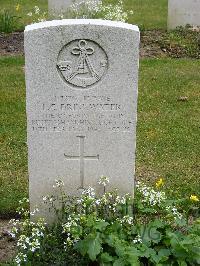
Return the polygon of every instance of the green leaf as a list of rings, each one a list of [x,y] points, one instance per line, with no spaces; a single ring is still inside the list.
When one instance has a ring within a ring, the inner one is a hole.
[[[105,231],[105,229],[109,224],[109,223],[102,220],[97,222],[96,223],[94,227],[96,229],[102,232],[104,229]]]
[[[134,254],[131,255],[130,253],[126,260],[128,261],[126,262],[130,263],[127,265],[136,266],[140,266],[140,261],[139,263],[138,257],[134,256]]]
[[[113,266],[125,266],[126,265],[123,259],[121,258],[117,259],[114,263]]]
[[[114,233],[117,232],[121,230],[121,226],[119,222],[115,222],[110,226],[110,230]]]
[[[95,260],[97,256],[101,251],[101,242],[102,242],[99,236],[99,234],[95,235],[97,236],[89,235],[88,235],[86,239],[83,240],[76,243],[75,248],[76,249],[84,256],[87,254],[88,254],[90,259],[93,261]]]
[[[163,221],[159,220],[153,220],[155,221],[151,222],[151,226],[155,227],[156,228],[164,228],[165,227],[165,223]]]
[[[127,261],[132,266],[139,266],[140,264],[138,258],[140,254],[140,250],[139,252],[135,247],[130,247],[132,246],[126,248],[126,252],[125,256]]]
[[[109,246],[114,247],[116,240],[116,236],[113,234],[109,234],[111,235],[107,235],[109,236],[105,238],[105,241]]]
[[[81,254],[81,255],[85,256],[87,253],[88,248],[87,243],[87,241],[85,240],[81,240],[77,242],[74,247],[75,247],[75,249],[79,251]]]
[[[108,263],[104,262],[102,262],[101,261],[100,266],[113,266],[113,263],[111,262],[106,262]]]
[[[114,259],[113,257],[108,254],[110,253],[105,252],[101,254],[101,261],[104,263],[112,262]]]
[[[167,261],[171,253],[169,249],[160,249],[158,252],[157,259],[159,259],[158,263],[159,262],[163,262]]]
[[[142,244],[139,248],[138,246],[139,250],[140,253],[139,254],[140,257],[144,257],[148,258],[152,256],[156,255],[156,251],[154,249],[150,248],[145,245]]]
[[[181,266],[187,266],[187,263],[184,261],[178,261],[178,265]]]
[[[99,236],[98,234],[96,238],[90,238],[87,240],[88,250],[87,252],[89,256],[92,261],[95,261],[98,254],[100,254],[101,250],[101,241],[99,237]]]
[[[93,227],[95,225],[96,221],[96,217],[92,214],[91,214],[87,216],[86,225],[88,227]]]
[[[158,253],[158,255],[164,257],[168,257],[171,253],[169,249],[160,249]]]
[[[122,257],[125,255],[125,250],[126,246],[125,245],[127,244],[123,243],[121,242],[123,241],[118,240],[115,242],[115,246],[113,247],[115,247],[115,251],[117,255],[117,256]]]

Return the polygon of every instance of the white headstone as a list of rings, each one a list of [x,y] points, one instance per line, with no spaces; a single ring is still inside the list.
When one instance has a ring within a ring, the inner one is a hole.
[[[28,154],[30,197],[31,206],[40,205],[43,196],[52,194],[52,186],[55,179],[62,179],[65,184],[65,190],[68,194],[77,195],[83,188],[94,187],[97,193],[102,193],[102,186],[98,184],[99,177],[103,175],[110,178],[109,189],[118,188],[121,194],[133,192],[135,159],[138,76],[139,48],[139,27],[123,23],[99,20],[61,20],[35,24],[25,27],[25,46],[28,132]]]
[[[60,15],[65,13],[73,4],[78,4],[87,0],[48,0],[48,9],[50,14]],[[100,0],[93,0],[93,2],[97,2]]]
[[[173,29],[177,27],[178,26],[186,26],[188,23],[192,26],[200,26],[200,0],[168,0],[168,29]]]

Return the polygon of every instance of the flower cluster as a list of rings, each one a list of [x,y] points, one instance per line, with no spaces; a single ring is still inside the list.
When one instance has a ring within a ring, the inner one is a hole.
[[[155,245],[162,246],[170,242],[170,237],[174,238],[174,231],[180,228],[185,232],[189,232],[188,228],[183,228],[184,220],[185,212],[181,213],[176,205],[175,201],[168,200],[164,192],[157,191],[139,182],[136,184],[136,195],[134,199],[131,194],[119,195],[117,190],[106,192],[98,196],[93,187],[89,187],[84,189],[79,197],[68,197],[61,189],[59,195],[45,196],[42,200],[51,204],[50,209],[55,211],[57,219],[54,225],[47,225],[43,219],[39,219],[35,222],[31,221],[27,215],[28,211],[24,205],[28,205],[28,200],[24,198],[20,203],[20,211],[25,219],[21,221],[19,220],[11,220],[13,227],[10,233],[11,236],[17,238],[17,244],[18,252],[14,262],[18,265],[39,265],[44,262],[43,257],[47,258],[48,265],[54,265],[56,260],[54,255],[58,252],[59,261],[63,260],[60,265],[74,265],[72,261],[79,251],[78,261],[82,259],[103,263],[105,258],[109,258],[113,266],[116,259],[127,259],[126,266],[130,263],[129,258],[136,254],[142,254],[141,257],[151,258],[151,264],[154,265],[158,263],[158,258],[154,259],[157,250]],[[104,186],[110,182],[107,177],[102,176],[98,183]],[[62,188],[64,184],[61,180],[56,180],[54,187]],[[37,208],[32,211],[33,216],[38,210]],[[145,253],[150,249],[151,255]],[[196,202],[196,198],[189,199]],[[180,241],[185,237],[186,236],[182,235]],[[193,241],[193,234],[190,240]],[[128,251],[129,255],[124,256]],[[118,251],[113,256],[116,249]]]
[[[32,216],[33,216],[40,211],[39,210],[38,208],[34,208],[36,209],[33,209],[32,213],[31,211],[30,214]]]
[[[29,11],[31,12],[27,13],[27,17],[28,16],[33,18],[33,23],[42,22],[46,21],[47,19],[47,12],[42,12],[38,6],[34,6],[33,11]]]
[[[165,192],[160,191],[156,191],[152,188],[148,187],[142,183],[141,182],[137,182],[136,186],[137,190],[141,193],[142,198],[142,202],[143,202],[151,206],[155,206],[156,205],[158,206],[162,204],[166,199],[166,197]]]
[[[179,212],[175,206],[167,206],[166,209],[169,213],[171,213],[174,218],[175,219],[179,219],[179,220],[183,218],[183,215]]]
[[[133,217],[132,217],[128,215],[125,216],[120,219],[117,220],[119,221],[121,225],[127,224],[128,225],[133,225],[134,220]]]
[[[43,196],[42,199],[44,203],[47,203],[52,204],[53,202],[54,200],[55,202],[55,198],[56,197],[52,196],[46,195],[48,196]]]
[[[124,11],[123,3],[122,0],[120,0],[117,4],[113,6],[112,4],[106,5],[101,5],[101,11],[103,15],[104,13],[104,19],[108,20],[112,20],[126,22],[128,19],[128,13]]]
[[[55,179],[55,185],[54,183],[53,188],[59,188],[64,186],[64,182],[61,180],[59,180]]]
[[[95,195],[94,188],[93,188],[89,186],[89,188],[88,189],[84,189],[82,192],[82,196],[85,196],[90,199],[94,199]]]
[[[101,4],[102,6],[102,1],[100,0],[101,1],[95,0],[85,0],[87,1],[82,1],[74,3],[73,3],[71,7],[73,11],[74,11],[78,14],[81,8],[85,7],[89,12],[94,13],[92,12],[96,13],[99,12],[100,6]]]
[[[104,186],[104,187],[110,182],[109,178],[105,176],[101,176],[98,182],[99,184]]]
[[[27,258],[27,253],[34,253],[38,250],[39,250],[41,246],[41,242],[44,236],[45,228],[46,228],[46,224],[43,219],[39,219],[36,223],[31,221],[28,219],[21,221],[13,219],[9,222],[13,225],[12,229],[10,233],[11,237],[15,238],[18,237],[17,244],[18,249],[19,251],[16,257],[15,256],[15,261],[17,265],[21,265],[22,262],[26,262]]]
[[[137,235],[135,239],[133,241],[134,244],[142,243],[142,239],[140,235]]]
[[[73,18],[82,18],[86,19],[93,18],[97,18],[117,21],[126,22],[128,18],[128,14],[129,13],[124,11],[124,8],[122,0],[119,0],[117,3],[113,4],[104,4],[103,1],[93,0],[85,0],[87,1],[82,1],[78,3],[74,3],[69,10],[69,12]],[[132,14],[132,10],[128,12]]]
[[[66,223],[62,224],[63,231],[61,232],[67,236],[66,239],[66,243],[65,241],[64,245],[68,245],[70,246],[75,243],[80,239],[81,234],[81,230],[78,229],[81,228],[80,224],[84,219],[84,214],[81,214],[83,215],[72,213],[74,214],[70,215],[69,216]]]
[[[24,261],[24,264],[27,260],[27,255],[22,253],[23,252],[19,252],[15,258],[15,263],[16,261],[17,266],[20,266]]]
[[[10,223],[12,225],[12,229],[13,230],[9,231],[10,236],[13,238],[15,238],[17,234],[19,231],[19,230],[18,226],[20,222],[17,218],[17,221],[16,219],[12,219],[9,221],[9,225]]]

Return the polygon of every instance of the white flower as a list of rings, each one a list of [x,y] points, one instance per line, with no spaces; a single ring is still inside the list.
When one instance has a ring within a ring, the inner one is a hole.
[[[62,187],[64,186],[64,182],[61,180],[59,180],[55,179],[55,185],[53,185],[53,188],[57,188]],[[41,21],[41,20],[40,19],[40,21]]]
[[[64,250],[67,251],[67,244],[68,243],[64,242]]]
[[[31,253],[32,251],[34,253],[36,249],[35,247],[31,247],[30,251],[31,249]]]
[[[21,262],[26,262],[27,258],[27,255],[20,252],[19,252],[15,258],[15,261],[17,264],[19,266],[21,265]]]
[[[36,208],[31,212],[30,211],[30,215],[33,216],[40,211],[38,210],[40,209]]]
[[[91,18],[95,16],[95,15],[99,15],[104,19],[115,20],[124,22],[128,19],[128,15],[123,9],[123,3],[122,1],[118,1],[118,3],[112,4],[103,4],[102,1],[92,0],[86,0],[84,1],[80,1],[82,2],[72,4],[70,10],[75,14],[76,18]]]
[[[43,199],[43,201],[47,201],[47,196],[44,196]]]
[[[174,219],[178,219],[176,218],[181,219],[183,218],[182,214],[178,212],[177,208],[175,206],[173,207],[167,206],[166,209],[167,211],[171,212],[174,217]]]
[[[102,176],[101,176],[98,182],[99,184],[104,186],[104,187],[110,182],[108,177]]]
[[[84,189],[82,192],[82,195],[85,196],[86,196],[90,199],[94,199],[95,195],[94,188],[90,187],[88,189]]]
[[[123,197],[117,196],[116,198],[116,202],[119,204],[125,204],[126,202],[126,198],[122,196]]]
[[[21,205],[25,203],[29,203],[29,199],[24,197],[23,199],[19,200],[19,204]],[[22,209],[23,209],[23,208],[22,207]]]
[[[130,225],[134,224],[133,223],[133,217],[126,215],[128,216],[124,216],[121,220],[120,222],[121,224],[126,223]]]
[[[99,199],[95,201],[95,204],[98,205],[101,203],[101,200]]]
[[[19,220],[17,219],[11,219],[9,222],[9,224],[13,224],[11,225],[15,226],[19,224]]]
[[[70,232],[72,226],[77,226],[77,223],[75,221],[68,218],[69,221],[66,223],[62,225],[63,229],[63,233],[67,233]]]
[[[12,233],[13,232],[8,232],[11,237],[14,238],[16,237],[16,234]]]
[[[33,14],[34,13],[30,12],[26,14],[28,15],[26,16],[30,16],[30,18]]]
[[[101,199],[101,202],[104,204],[106,204],[108,201],[105,195],[106,194],[104,194]]]
[[[40,18],[39,17],[38,22],[45,22],[47,20],[44,18]]]
[[[77,203],[80,204],[83,202],[83,199],[77,199]]]
[[[141,243],[142,243],[142,239],[140,235],[138,235],[133,241],[134,244]]]
[[[37,6],[34,7],[35,13],[35,14],[39,14],[40,12],[40,8]]]
[[[162,192],[156,191],[153,189],[149,187],[148,187],[140,182],[139,181],[136,185],[136,187],[141,194],[143,195],[142,202],[144,202],[150,205],[151,206],[159,205],[166,200],[165,192]]]

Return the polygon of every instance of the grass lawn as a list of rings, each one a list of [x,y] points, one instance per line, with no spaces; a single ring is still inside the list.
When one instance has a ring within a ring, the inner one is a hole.
[[[199,175],[200,157],[199,122],[200,112],[199,107],[200,75],[200,65],[198,60],[154,59],[148,60],[141,60],[140,67],[139,98],[137,140],[137,176],[154,182],[155,178],[161,176],[166,179],[166,189],[175,196],[186,196],[192,194],[199,194]],[[24,57],[0,57],[0,64],[0,156],[0,215],[14,212],[19,199],[27,195],[28,186],[27,177],[27,158],[26,135],[25,94],[24,71],[23,72]],[[187,97],[187,101],[177,101],[181,97]]]
[[[124,4],[126,10],[133,10],[133,15],[130,14],[128,22],[133,24],[137,24],[143,29],[166,28],[167,24],[167,0],[123,0]],[[26,25],[31,23],[32,18],[28,17],[26,14],[32,10],[35,5],[39,6],[42,11],[47,11],[47,0],[0,0],[0,10],[6,9],[21,17],[21,29]],[[107,3],[116,3],[118,0],[103,0]],[[20,8],[17,13],[15,9],[17,4],[20,4]]]
[[[0,214],[15,211],[17,200],[20,198],[27,195],[27,182],[28,178],[27,171],[27,159],[26,136],[26,127],[25,104],[25,86],[23,69],[24,61],[22,57],[11,58],[1,57],[0,60],[0,133]]]
[[[129,18],[128,22],[132,24],[136,24],[140,26],[140,29],[155,29],[161,28],[166,29],[167,27],[167,10],[168,0],[123,0],[125,7],[126,10],[133,10],[133,15],[130,15]],[[117,0],[112,0],[113,4]]]
[[[10,13],[20,17],[19,21],[18,19],[18,24],[16,25],[16,29],[18,29],[23,30],[25,26],[32,23],[32,18],[26,15],[30,12],[33,11],[34,6],[39,6],[42,12],[47,11],[48,0],[0,0],[0,10],[4,10],[3,9],[10,11]],[[19,11],[16,11],[16,7],[19,3]]]
[[[198,60],[190,60],[160,59],[158,60],[153,59],[149,60],[142,60],[140,67],[139,100],[138,113],[137,148],[137,176],[142,176],[152,180],[153,177],[162,176],[166,179],[166,187],[175,197],[180,195],[186,196],[192,193],[199,194],[200,170],[200,129],[199,125],[200,119],[200,111],[199,107],[200,99],[200,65]],[[185,97],[187,97],[185,101],[180,100]]]

